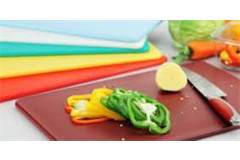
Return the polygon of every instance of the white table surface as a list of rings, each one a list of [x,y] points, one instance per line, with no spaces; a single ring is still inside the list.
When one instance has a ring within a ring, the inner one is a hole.
[[[48,140],[46,136],[31,122],[18,110],[15,108],[15,104],[16,100],[12,100],[4,103],[0,103],[0,140],[34,140],[43,141]],[[168,32],[167,23],[166,21],[154,30],[152,32],[149,36],[149,40],[154,44],[166,55],[170,58],[177,54],[176,50],[172,46],[171,38]],[[232,131],[202,139],[201,140],[211,141],[226,140],[235,140],[240,141],[240,129]],[[206,60],[207,62],[217,66],[216,58],[213,58]],[[121,75],[122,76],[130,75],[137,73],[135,71],[127,74]],[[240,78],[240,74],[238,73],[230,72],[239,78]],[[147,70],[151,70],[155,68],[145,69],[137,72],[143,72]],[[114,77],[119,77],[118,75]],[[94,81],[89,83],[94,83]],[[79,86],[78,84],[74,86]],[[107,79],[102,79],[105,80]]]

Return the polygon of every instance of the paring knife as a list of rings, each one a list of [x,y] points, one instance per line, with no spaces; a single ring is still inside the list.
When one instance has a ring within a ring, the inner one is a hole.
[[[233,125],[240,125],[240,115],[236,109],[230,104],[223,99],[221,98],[227,96],[227,94],[225,93],[219,88],[214,84],[205,78],[198,74],[186,68],[183,68],[183,69],[187,76],[190,83],[206,98],[211,106],[220,116]]]

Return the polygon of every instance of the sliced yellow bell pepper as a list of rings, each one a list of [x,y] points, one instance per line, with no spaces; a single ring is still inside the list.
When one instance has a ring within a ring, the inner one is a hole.
[[[118,120],[124,120],[124,118],[117,113],[111,110],[110,110],[104,106],[102,105],[101,100],[102,97],[110,95],[112,92],[113,91],[105,88],[101,89],[96,89],[92,92],[92,96],[90,101],[91,105],[91,106],[88,107],[94,107],[94,108],[97,112],[101,113],[105,116],[111,119]]]
[[[107,96],[111,94],[112,92],[112,90],[105,88],[100,88],[98,89],[93,90],[92,94],[80,95],[75,95],[68,98],[67,103],[68,101],[68,106],[72,106],[71,107],[70,115],[73,117],[77,117],[79,119],[90,119],[106,117],[111,119],[118,120],[123,120],[125,119],[118,114],[110,110],[101,104],[101,99],[103,96]]]
[[[85,95],[76,95],[70,96],[67,100],[68,105],[71,106],[77,103],[77,101],[82,100],[88,100],[89,101],[91,97],[91,94],[87,94]]]
[[[70,115],[73,117],[78,117],[78,119],[91,118],[97,118],[104,117],[104,115],[99,113],[100,112],[97,112],[93,110],[88,109],[89,107],[87,106],[91,105],[89,100],[80,100],[76,102],[73,106],[74,110],[73,108],[71,112],[70,111]]]

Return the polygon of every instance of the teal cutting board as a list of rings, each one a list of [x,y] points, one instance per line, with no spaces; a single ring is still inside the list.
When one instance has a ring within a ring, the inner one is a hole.
[[[99,47],[83,46],[60,45],[44,44],[23,43],[11,42],[0,42],[0,56],[4,57],[15,56],[36,56],[57,55],[61,55],[82,54],[107,54],[128,53],[134,53],[145,52],[149,51],[149,45],[147,41],[144,46],[142,48],[136,49],[116,48]]]

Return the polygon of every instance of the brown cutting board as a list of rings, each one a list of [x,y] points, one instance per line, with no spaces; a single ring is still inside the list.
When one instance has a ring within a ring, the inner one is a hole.
[[[238,128],[231,126],[217,115],[211,108],[203,97],[189,84],[182,91],[175,93],[164,92],[159,90],[156,85],[154,79],[155,75],[155,71],[154,71],[144,73],[126,77],[73,88],[44,94],[21,99],[16,103],[17,107],[21,110],[52,140],[157,140],[194,140],[205,137],[224,132]],[[92,125],[78,126],[71,123],[69,115],[65,113],[64,108],[67,97],[73,95],[90,93],[95,88],[103,87],[104,86],[111,88],[120,87],[140,91],[152,97],[165,104],[169,109],[171,113],[172,129],[168,134],[162,136],[149,134],[149,132],[134,127],[127,122],[120,122],[110,121]],[[195,62],[184,65],[187,67],[199,73],[217,85],[228,94],[226,100],[234,106],[240,112],[240,80],[225,72],[203,62]]]

